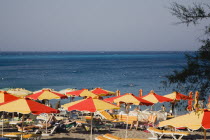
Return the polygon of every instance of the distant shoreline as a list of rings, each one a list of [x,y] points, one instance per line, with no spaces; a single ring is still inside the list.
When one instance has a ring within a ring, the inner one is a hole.
[[[42,54],[46,54],[44,53],[51,54],[117,54],[115,53],[120,54],[140,54],[145,53],[143,54],[147,53],[149,54],[156,53],[170,53],[168,54],[173,53],[192,53],[197,51],[0,51],[0,54],[5,54],[3,53],[11,54],[15,53],[30,54],[38,54],[36,53]]]

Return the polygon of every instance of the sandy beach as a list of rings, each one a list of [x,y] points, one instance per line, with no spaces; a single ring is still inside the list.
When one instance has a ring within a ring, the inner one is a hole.
[[[90,133],[88,132],[74,132],[72,133],[63,133],[55,134],[52,136],[46,137],[42,137],[43,140],[49,140],[47,139],[56,140],[90,140]],[[109,131],[105,131],[93,132],[93,139],[98,136],[101,135],[108,133],[109,133],[122,138],[126,138],[125,137],[126,130],[125,129],[117,128],[112,128],[110,132]],[[149,139],[147,138],[152,137],[151,133],[145,132],[141,130],[137,130],[133,129],[130,131],[128,131],[128,138],[134,138]],[[184,137],[183,138],[183,139],[190,140],[199,140],[203,139],[203,131],[196,131],[194,132],[190,132],[190,136]],[[207,131],[207,139],[210,139],[210,131]],[[166,140],[170,140],[173,138],[169,137],[165,137],[162,139]]]

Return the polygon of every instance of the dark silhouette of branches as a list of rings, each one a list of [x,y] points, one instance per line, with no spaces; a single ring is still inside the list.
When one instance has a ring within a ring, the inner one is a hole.
[[[183,69],[179,71],[175,71],[171,74],[170,75],[166,75],[167,80],[162,82],[166,88],[167,87],[173,86],[177,89],[179,89],[186,92],[193,91],[199,91],[201,96],[205,97],[208,93],[210,90],[210,25],[209,25],[205,27],[204,35],[205,34],[206,35],[206,39],[202,39],[199,41],[203,44],[202,45],[199,50],[193,53],[190,53],[186,54],[187,64],[186,66],[182,68]],[[193,6],[189,6],[187,7],[183,5],[177,4],[179,3],[172,3],[170,10],[171,10],[172,15],[176,16],[180,21],[179,23],[183,23],[189,25],[191,22],[195,25],[199,23],[199,21],[206,19],[208,20],[210,17],[210,6],[206,4],[200,4],[202,3],[196,4],[194,2]]]

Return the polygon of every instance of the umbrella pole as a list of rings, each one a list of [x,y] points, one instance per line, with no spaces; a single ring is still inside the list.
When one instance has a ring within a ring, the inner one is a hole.
[[[2,116],[3,114],[2,125],[2,138],[3,136],[4,124],[4,110],[3,112]]]
[[[91,113],[91,131],[90,140],[92,140],[92,127],[93,117],[93,113]]]
[[[204,140],[206,140],[206,129],[204,129]]]
[[[21,139],[22,140],[22,136],[24,129],[23,131],[23,127],[24,123],[23,125],[24,121],[25,114],[23,114],[22,119],[22,124],[21,128],[22,126],[21,130],[22,128]]]
[[[152,111],[153,109],[153,105],[152,105],[150,110]]]
[[[47,131],[47,127],[48,121],[47,123],[48,119],[47,121],[48,115],[49,114],[44,115],[46,116],[46,135],[48,133]],[[50,118],[50,117],[49,116],[49,118]],[[50,120],[49,119],[49,121],[50,121]]]
[[[125,139],[127,139],[128,131],[128,118],[129,114],[127,114],[126,125],[126,130]]]
[[[127,139],[128,129],[128,120],[129,112],[130,108],[129,110],[130,106],[129,104],[126,104],[126,111],[127,115],[126,124],[126,128],[125,139]]]

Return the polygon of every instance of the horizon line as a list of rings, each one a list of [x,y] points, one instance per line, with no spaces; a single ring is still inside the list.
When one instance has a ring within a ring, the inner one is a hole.
[[[162,51],[0,51],[0,53],[7,52],[55,52],[53,53],[58,52],[102,52],[100,53],[107,52],[196,52],[196,50],[190,50],[180,51],[182,50],[176,51],[170,51],[164,50]]]

